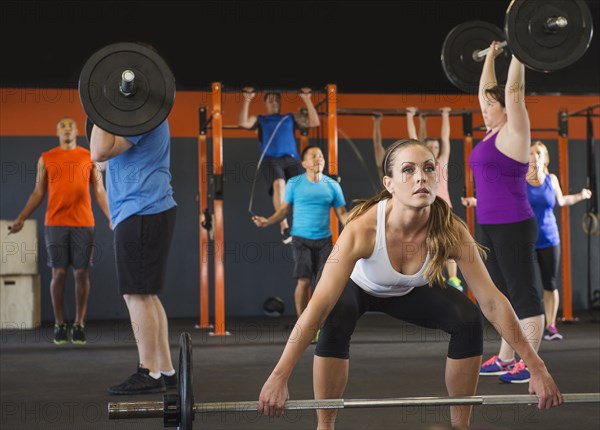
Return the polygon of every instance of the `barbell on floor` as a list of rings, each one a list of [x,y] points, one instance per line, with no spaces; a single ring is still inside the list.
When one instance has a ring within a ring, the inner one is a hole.
[[[476,92],[483,65],[483,60],[492,41],[503,41],[500,46],[509,48],[496,59],[496,72],[499,82],[505,82],[510,56],[508,50],[528,68],[542,72],[556,71],[572,64],[585,54],[591,41],[593,33],[592,15],[584,0],[512,0],[505,15],[504,31],[492,24],[482,21],[471,21],[460,24],[450,31],[443,43],[441,58],[443,70],[450,81],[461,90],[468,92]]]
[[[199,403],[194,403],[192,388],[192,352],[191,337],[189,333],[183,332],[180,337],[179,385],[177,394],[166,394],[163,401],[149,401],[109,402],[108,407],[108,413],[109,419],[124,419],[163,418],[165,427],[177,427],[184,430],[191,430],[195,414],[237,412],[250,412],[258,410],[258,401]],[[374,399],[337,399],[315,400],[291,400],[286,402],[284,410],[305,410],[328,409],[402,407],[489,405],[533,404],[539,403],[536,395],[484,395],[482,396],[448,397],[425,397]],[[565,403],[600,403],[600,393],[573,393],[563,395]]]
[[[480,396],[448,397],[417,397],[374,399],[335,399],[313,400],[291,400],[286,402],[284,409],[289,410],[342,409],[357,408],[369,408],[443,406],[490,405],[538,404],[538,398],[534,395],[484,395]],[[145,401],[143,402],[122,402],[108,403],[109,419],[159,418],[163,417],[164,402],[156,401]],[[252,412],[258,410],[258,401],[240,401],[238,402],[223,402],[197,403],[193,405],[194,413]],[[563,395],[565,403],[600,403],[600,393],[572,393]]]

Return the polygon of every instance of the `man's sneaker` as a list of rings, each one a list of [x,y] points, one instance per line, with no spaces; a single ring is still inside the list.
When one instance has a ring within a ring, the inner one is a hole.
[[[525,383],[529,382],[530,378],[530,373],[525,364],[521,359],[514,367],[511,371],[505,374],[500,376],[499,378],[502,382],[509,383]]]
[[[512,370],[516,363],[514,359],[506,362],[499,359],[497,355],[492,357],[488,360],[482,363],[480,370],[480,375],[503,375]]]
[[[165,381],[162,375],[158,380],[150,376],[148,369],[138,367],[137,372],[133,374],[121,384],[113,386],[108,389],[109,394],[116,395],[142,394],[147,393],[161,393],[166,391]]]
[[[71,342],[74,344],[82,344],[80,345],[86,344],[86,339],[84,330],[85,326],[86,325],[80,324],[76,324],[75,322],[71,328]]]
[[[161,373],[163,380],[164,378],[165,385],[167,389],[177,389],[178,387],[178,377],[177,373],[173,373],[175,374],[169,376]]]
[[[463,291],[463,288],[461,284],[461,280],[457,277],[450,277],[446,282],[447,284],[461,292]]]
[[[543,339],[548,340],[562,340],[563,336],[558,332],[556,328],[552,326],[548,326],[544,331]]]
[[[54,327],[54,337],[53,342],[58,345],[68,343],[68,327],[67,323],[62,323],[64,324],[55,324]]]
[[[282,238],[282,242],[287,245],[288,243],[289,245],[292,241],[292,237],[289,228],[285,228],[281,234]]]

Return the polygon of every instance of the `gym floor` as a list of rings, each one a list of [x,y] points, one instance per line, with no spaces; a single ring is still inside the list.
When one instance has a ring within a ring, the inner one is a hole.
[[[89,322],[88,327],[88,345],[53,345],[51,327],[31,331],[1,330],[0,383],[2,408],[0,426],[3,430],[22,429],[164,429],[162,419],[108,420],[107,403],[113,401],[162,401],[162,394],[137,396],[108,396],[106,388],[121,381],[134,372],[137,364],[137,353],[127,322]],[[371,398],[447,396],[444,384],[444,370],[447,336],[443,333],[406,324],[381,314],[367,314],[360,321],[352,341],[350,378],[344,398]],[[207,331],[195,329],[193,320],[174,320],[170,322],[170,338],[173,357],[177,368],[180,332],[187,331],[193,335],[193,383],[196,402],[256,400],[262,385],[279,357],[295,319],[290,318],[229,319],[227,328],[232,334],[226,337],[209,337]],[[559,329],[565,338],[561,341],[543,341],[540,352],[561,390],[566,393],[600,392],[600,324],[594,322],[600,315],[580,314],[578,323],[560,325]],[[472,429],[501,429],[580,430],[600,428],[600,406],[596,403],[584,404],[567,404],[549,411],[539,411],[534,405],[475,406],[472,421]],[[448,408],[444,407],[349,409],[338,412],[338,429],[449,429]],[[208,414],[195,417],[194,429],[309,429],[317,427],[314,411],[301,411],[279,419],[257,418],[255,413]],[[289,383],[291,399],[312,399],[312,345],[302,357]],[[528,384],[503,384],[495,377],[481,377],[477,395],[508,394],[527,394]],[[497,352],[500,339],[491,326],[486,326],[484,359]]]

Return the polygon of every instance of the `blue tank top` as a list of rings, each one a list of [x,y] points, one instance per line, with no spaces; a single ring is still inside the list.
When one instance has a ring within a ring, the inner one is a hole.
[[[278,158],[288,156],[299,159],[294,132],[295,121],[292,113],[283,115],[275,114],[265,116],[261,115],[258,116],[258,128],[259,132],[258,136],[260,144],[260,150],[262,154],[268,144],[269,145],[264,157]]]
[[[528,168],[528,163],[521,163],[505,155],[496,148],[495,142],[497,133],[492,135],[487,134],[473,149],[469,158],[469,164],[473,172],[475,181],[477,204],[476,208],[477,220],[479,224],[503,224],[519,222],[533,217],[533,212],[527,198],[526,182],[525,178]]]
[[[559,231],[554,213],[554,208],[556,201],[556,196],[552,184],[550,175],[546,175],[544,182],[539,186],[533,186],[527,182],[527,189],[528,199],[536,218],[538,226],[538,239],[536,243],[536,249],[546,248],[555,246],[560,243]]]

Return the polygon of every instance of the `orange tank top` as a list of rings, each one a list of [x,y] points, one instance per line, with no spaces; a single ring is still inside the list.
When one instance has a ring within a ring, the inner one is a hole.
[[[94,227],[94,220],[91,202],[90,185],[93,173],[93,164],[88,150],[79,146],[72,150],[65,150],[58,147],[42,154],[42,158],[47,174],[48,201],[45,219],[45,226]]]

